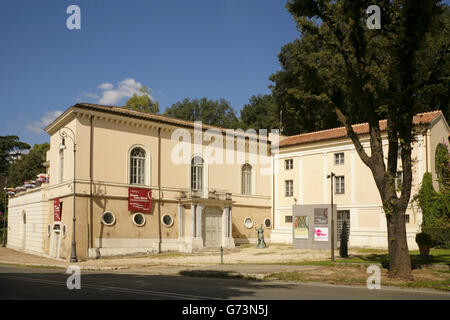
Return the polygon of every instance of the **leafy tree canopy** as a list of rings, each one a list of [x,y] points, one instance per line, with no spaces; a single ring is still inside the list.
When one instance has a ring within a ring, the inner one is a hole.
[[[325,128],[338,119],[344,126],[361,160],[371,171],[382,201],[387,223],[390,276],[411,279],[411,263],[406,239],[405,212],[411,196],[412,170],[411,145],[414,140],[413,115],[437,108],[447,109],[450,83],[450,63],[449,59],[450,31],[449,7],[438,0],[361,0],[357,1],[343,0],[288,0],[287,7],[296,21],[302,36],[300,40],[283,48],[279,58],[284,70],[272,77],[275,84],[274,93],[283,109],[283,118],[288,120],[285,133],[291,134],[309,130],[310,125],[314,130]],[[354,122],[368,122],[370,138],[370,154],[363,146],[352,126]],[[372,5],[377,5],[381,10],[381,29],[369,29],[366,23],[368,16],[366,9]],[[382,118],[387,120],[388,153],[385,157],[379,122]],[[400,196],[395,189],[395,179],[399,160],[402,164],[403,178]],[[397,158],[399,145],[401,149],[401,159]]]
[[[151,90],[145,86],[143,86],[139,89],[140,93],[139,95],[135,93],[126,103],[124,107],[133,110],[142,112],[153,113],[159,113],[159,106],[158,102],[154,102],[150,96]]]
[[[215,100],[211,100],[204,97],[200,99],[193,99],[187,98],[174,104],[165,111],[164,115],[190,121],[201,121],[205,124],[226,128],[230,128],[234,129],[239,127],[239,121],[234,111],[230,105],[229,102],[224,99]]]
[[[26,143],[19,141],[19,136],[10,135],[8,136],[0,136],[0,176],[7,174],[9,167],[14,160],[22,154],[24,150],[30,149],[30,145]]]
[[[437,1],[336,1],[314,0],[290,0],[287,6],[289,11],[294,15],[301,37],[283,47],[279,55],[279,61],[283,69],[271,76],[273,94],[282,111],[284,134],[295,134],[331,128],[342,125],[336,117],[335,108],[339,107],[345,114],[350,123],[367,122],[367,114],[361,107],[362,103],[375,112],[377,118],[387,118],[388,106],[395,102],[404,104],[403,108],[411,108],[406,101],[399,101],[399,95],[392,93],[408,90],[408,94],[414,97],[414,113],[418,112],[441,109],[450,121],[450,63],[448,57],[450,30],[450,12],[447,6],[439,6]],[[367,6],[377,4],[382,9],[382,28],[378,30],[368,30],[365,22]],[[401,87],[400,82],[409,76],[410,84],[406,87]],[[352,99],[356,89],[359,91],[359,102]],[[400,117],[403,113],[401,108],[395,112]],[[414,61],[414,67],[405,64]]]
[[[46,159],[46,152],[50,149],[50,145],[47,143],[42,144],[35,144],[32,149],[19,160],[15,162],[10,166],[9,171],[8,185],[13,186],[19,186],[23,184],[27,180],[35,180],[37,175],[41,173],[45,173],[45,168],[43,165]]]
[[[269,130],[279,128],[280,126],[279,108],[275,100],[272,95],[267,94],[265,95],[256,95],[252,96],[249,100],[249,104],[244,105],[243,109],[241,111],[240,119],[242,128],[247,129],[251,128],[256,130],[261,129],[265,129]]]

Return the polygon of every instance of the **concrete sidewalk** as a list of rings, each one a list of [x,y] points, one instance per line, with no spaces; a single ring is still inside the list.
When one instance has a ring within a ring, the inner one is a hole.
[[[0,264],[16,265],[51,268],[66,268],[70,265],[78,265],[82,270],[97,271],[105,271],[120,270],[124,273],[135,273],[158,274],[172,275],[179,274],[180,271],[186,271],[208,273],[216,272],[231,275],[243,275],[255,278],[263,278],[264,275],[277,272],[308,270],[316,269],[318,267],[312,266],[280,265],[264,264],[187,264],[169,264],[163,261],[159,263],[152,261],[152,263],[148,263],[147,259],[140,257],[126,257],[110,259],[89,260],[76,263],[28,254],[7,248],[0,247]]]

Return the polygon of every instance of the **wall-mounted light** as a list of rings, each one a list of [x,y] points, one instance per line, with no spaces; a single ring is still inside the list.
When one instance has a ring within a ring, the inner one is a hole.
[[[63,137],[62,142],[59,147],[60,151],[68,149],[67,148],[65,144],[65,140]]]

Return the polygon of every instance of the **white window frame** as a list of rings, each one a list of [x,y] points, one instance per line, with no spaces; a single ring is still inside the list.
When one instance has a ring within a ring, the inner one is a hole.
[[[243,223],[245,228],[250,229],[253,227],[254,223],[253,219],[250,217],[245,217]],[[246,225],[246,222],[249,218],[251,222],[251,225]]]
[[[334,153],[334,165],[341,165],[345,164],[345,154],[344,152],[340,152],[338,153]]]
[[[292,170],[293,168],[293,159],[285,159],[285,170]]]
[[[107,211],[103,212],[101,221],[103,225],[108,226],[113,226],[116,222],[116,218],[115,214],[111,211]],[[104,221],[104,215],[108,213],[110,213],[112,215],[113,219],[114,220],[110,223],[109,224]]]
[[[191,159],[190,165],[189,168],[189,175],[190,189],[193,191],[198,191],[203,192],[205,189],[204,178],[205,180],[205,162],[204,158],[200,155],[194,155]],[[199,158],[203,161],[201,165],[197,164],[193,164],[194,160],[197,156]],[[192,173],[195,173],[195,182],[193,179],[194,174]],[[201,173],[201,177],[199,180],[200,172]]]
[[[293,191],[293,180],[291,179],[289,180],[285,180],[285,197],[292,197],[294,192]]]
[[[254,193],[254,171],[253,166],[248,163],[246,163],[242,165],[241,170],[241,194],[246,195],[253,195]],[[249,170],[243,171],[247,168],[249,168]]]
[[[271,229],[272,227],[272,222],[271,218],[265,218],[263,224],[266,229]],[[268,228],[266,225],[266,221],[268,220],[270,221],[270,225]]]
[[[167,213],[163,215],[162,215],[161,219],[161,223],[166,227],[169,228],[173,226],[174,224],[174,219],[172,215],[171,214],[167,214]],[[166,224],[164,221],[164,217],[166,216],[169,216],[171,218],[171,222],[170,224]]]
[[[336,176],[335,179],[335,186],[334,190],[335,194],[345,194],[345,176],[343,175],[341,176]]]
[[[145,225],[146,223],[146,219],[144,214],[140,212],[137,212],[132,215],[132,220],[133,224],[134,224],[139,227],[141,227]],[[134,221],[136,215],[141,215],[143,218],[143,223],[141,224],[136,223],[135,219]]]
[[[132,185],[138,185],[149,186],[150,184],[151,178],[151,157],[150,153],[144,146],[139,144],[135,144],[130,147],[127,154],[127,175],[126,180],[127,178],[127,184]],[[131,155],[132,151],[136,148],[141,148],[145,153],[144,174],[144,180],[143,184],[132,183],[131,178],[131,166],[132,164],[131,159]]]

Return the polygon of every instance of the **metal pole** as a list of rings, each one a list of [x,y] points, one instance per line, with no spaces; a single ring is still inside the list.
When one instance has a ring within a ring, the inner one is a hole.
[[[334,257],[334,214],[333,195],[333,178],[335,175],[332,171],[331,174],[331,261],[335,262],[333,261],[335,260]]]
[[[8,197],[7,194],[7,189],[8,181],[7,183],[7,178],[6,176],[5,185],[5,189],[4,187],[5,193],[5,200],[4,207],[3,220],[3,224],[2,241],[2,246],[5,247],[6,245],[6,214]]]
[[[74,147],[73,151],[74,157],[74,164],[73,185],[73,225],[72,244],[70,262],[77,262],[76,247],[76,239],[75,235],[76,229],[76,174],[75,176],[76,170],[76,146],[75,141],[73,141]]]

